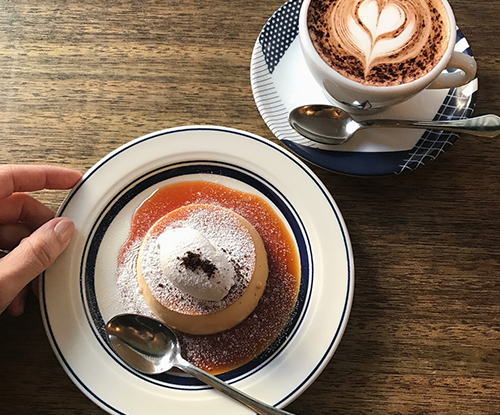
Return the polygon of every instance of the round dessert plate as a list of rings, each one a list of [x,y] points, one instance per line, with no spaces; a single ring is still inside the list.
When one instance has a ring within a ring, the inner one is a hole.
[[[41,310],[47,334],[57,358],[74,383],[95,403],[111,414],[143,415],[178,414],[248,414],[248,409],[216,391],[177,371],[155,376],[144,375],[127,366],[112,350],[106,341],[105,324],[112,316],[126,311],[117,288],[118,253],[129,232],[132,216],[137,207],[155,191],[163,186],[183,181],[207,180],[262,197],[282,220],[295,241],[300,259],[301,279],[297,302],[286,326],[276,340],[260,355],[245,365],[219,376],[244,392],[277,407],[284,407],[303,392],[325,367],[336,349],[346,326],[352,302],[354,282],[353,257],[348,233],[338,208],[325,187],[304,163],[284,148],[252,134],[224,127],[193,126],[175,128],[146,135],[128,143],[108,155],[88,171],[62,204],[58,214],[73,219],[77,228],[68,249],[43,275],[41,287]]]
[[[309,162],[329,170],[346,174],[369,176],[391,175],[413,170],[433,160],[451,146],[458,138],[458,133],[401,129],[369,129],[361,131],[345,144],[333,146],[314,143],[295,132],[288,123],[288,113],[296,107],[308,104],[330,104],[321,88],[312,78],[301,53],[298,35],[298,19],[302,0],[290,0],[276,11],[263,28],[255,44],[251,60],[251,80],[254,99],[262,117],[275,136],[293,152]],[[453,120],[471,117],[474,109],[479,82],[475,78],[468,85],[448,90],[426,90],[407,101],[377,114],[377,118],[436,120]],[[461,32],[457,28],[457,41],[455,50],[472,55],[469,45]]]

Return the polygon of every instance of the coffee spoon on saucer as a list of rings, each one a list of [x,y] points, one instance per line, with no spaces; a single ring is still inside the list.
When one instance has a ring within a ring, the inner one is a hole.
[[[181,355],[180,344],[174,332],[157,320],[144,316],[133,314],[122,314],[112,318],[107,324],[106,331],[109,343],[113,349],[128,365],[142,373],[149,374],[159,374],[167,371],[174,366],[245,405],[260,415],[294,415],[289,412],[276,408],[257,400],[188,362]]]
[[[449,131],[487,137],[496,137],[500,132],[500,117],[492,114],[476,117],[451,121],[432,121],[377,119],[361,121],[355,121],[348,113],[337,107],[326,105],[305,105],[292,110],[289,115],[289,123],[298,133],[311,140],[323,144],[338,145],[346,142],[359,130],[375,127],[390,128],[406,128]]]

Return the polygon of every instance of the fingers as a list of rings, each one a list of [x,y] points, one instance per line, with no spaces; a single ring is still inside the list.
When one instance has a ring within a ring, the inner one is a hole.
[[[10,224],[0,225],[0,249],[8,250],[12,250],[19,244],[21,240],[27,237],[32,233],[33,229],[24,224],[20,223],[14,223]]]
[[[55,218],[40,227],[28,237],[22,240],[20,244],[11,252],[5,257],[0,259],[0,312],[3,312],[25,286],[53,263],[58,256],[62,253],[67,246],[74,231],[74,225],[68,218]]]
[[[77,171],[54,166],[37,166],[7,165],[0,168],[0,248],[13,250],[8,255],[0,259],[0,314],[8,307],[11,314],[18,315],[24,311],[24,303],[28,290],[27,285],[52,263],[67,246],[74,229],[74,225],[69,219],[63,218],[52,219],[54,215],[53,211],[30,196],[19,192],[27,192],[45,189],[71,189],[83,176]]]
[[[26,298],[28,294],[29,290],[29,286],[27,286],[23,288],[23,289],[14,299],[14,300],[8,305],[7,310],[9,314],[15,317],[22,315],[24,311],[25,307]]]
[[[0,210],[1,214],[0,219],[0,224],[18,223],[19,222],[23,223],[33,230],[42,225],[55,216],[54,212],[49,208],[29,195],[22,193],[16,193],[4,199],[0,199]]]
[[[74,170],[53,166],[7,165],[0,167],[0,200],[16,192],[26,192],[44,189],[71,189],[78,181],[82,176],[80,172]]]

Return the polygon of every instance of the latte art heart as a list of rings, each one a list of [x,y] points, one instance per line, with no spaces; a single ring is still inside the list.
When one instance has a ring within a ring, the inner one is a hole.
[[[309,8],[308,27],[313,44],[320,55],[329,65],[343,75],[363,84],[376,85],[393,85],[412,81],[430,71],[441,58],[446,48],[449,34],[445,10],[441,2],[436,0],[312,0]]]
[[[355,16],[349,16],[347,23],[347,28],[346,36],[350,37],[351,42],[360,52],[360,58],[364,59],[365,67],[365,76],[369,72],[372,63],[379,57],[385,57],[402,49],[411,39],[414,35],[415,27],[415,20],[412,15],[407,18],[404,10],[396,4],[392,3],[386,3],[380,11],[379,4],[376,0],[366,0],[361,2]]]
[[[404,0],[383,1],[377,0],[360,0],[355,9],[339,10],[337,12],[347,13],[347,19],[340,21],[346,25],[336,25],[332,21],[332,28],[337,31],[337,36],[342,38],[349,39],[349,45],[353,45],[353,50],[346,49],[363,61],[366,77],[377,60],[384,59],[393,54],[401,53],[406,46],[408,52],[415,51],[415,46],[420,47],[417,37],[417,20],[425,23],[420,28],[420,39],[428,37],[431,26],[429,16],[424,14],[417,16],[418,10],[408,7],[408,3]],[[344,1],[343,5],[350,5]]]

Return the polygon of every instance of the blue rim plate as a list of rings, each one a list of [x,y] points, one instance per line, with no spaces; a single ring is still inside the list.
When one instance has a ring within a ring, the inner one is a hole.
[[[307,104],[329,104],[320,88],[311,77],[303,59],[298,38],[298,19],[302,0],[289,0],[274,13],[263,28],[255,44],[251,60],[251,79],[253,95],[260,114],[272,132],[283,144],[300,157],[320,167],[339,173],[364,176],[377,176],[397,174],[413,170],[433,160],[448,149],[458,138],[459,134],[451,132],[392,129],[372,129],[359,132],[347,143],[340,146],[327,146],[311,142],[297,133],[288,124],[288,114],[294,107]],[[397,118],[435,120],[453,120],[471,117],[475,107],[478,83],[476,78],[464,87],[447,90],[426,90],[409,100],[377,115],[383,118]],[[457,29],[457,39],[455,50],[472,55],[470,48],[461,31]]]
[[[268,202],[282,219],[295,239],[301,261],[301,284],[296,308],[282,334],[266,351],[248,364],[219,376],[252,396],[279,407],[285,406],[302,393],[321,372],[332,356],[345,329],[352,301],[354,278],[353,259],[348,233],[340,213],[333,199],[321,182],[297,157],[269,141],[246,132],[222,127],[194,126],[174,128],[150,134],[130,142],[111,153],[89,170],[63,203],[58,214],[72,218],[76,225],[76,232],[69,247],[50,269],[44,273],[41,286],[41,310],[47,334],[56,355],[73,382],[92,400],[111,414],[163,414],[166,407],[172,413],[233,414],[246,413],[247,409],[191,378],[174,372],[158,376],[143,375],[124,364],[110,349],[104,337],[105,322],[115,315],[127,311],[119,299],[116,276],[118,250],[127,237],[132,214],[142,201],[157,189],[171,183],[190,180],[208,180],[260,196]]]

